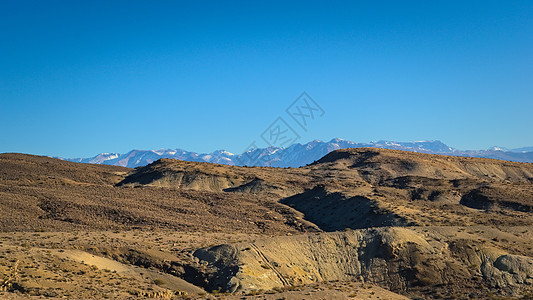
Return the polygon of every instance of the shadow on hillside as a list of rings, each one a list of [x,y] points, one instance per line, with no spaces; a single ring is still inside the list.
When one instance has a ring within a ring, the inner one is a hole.
[[[362,196],[348,197],[339,192],[330,193],[322,186],[319,186],[300,194],[295,195],[281,200],[280,202],[293,208],[303,213],[305,219],[315,224],[321,229],[325,231],[337,231],[347,229],[359,229],[372,227],[395,226],[404,226],[408,225],[405,219],[385,209],[378,207],[377,202]]]

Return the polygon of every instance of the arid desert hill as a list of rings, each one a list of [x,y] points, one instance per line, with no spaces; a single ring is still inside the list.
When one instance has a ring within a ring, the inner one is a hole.
[[[333,295],[337,297],[422,297],[426,298],[463,297],[526,297],[533,290],[533,164],[488,159],[445,156],[371,148],[335,150],[311,165],[299,168],[241,167],[163,159],[137,169],[67,162],[51,158],[19,154],[0,154],[0,276],[0,296],[14,297],[18,295],[117,298],[140,297],[240,297],[244,296],[317,298]]]

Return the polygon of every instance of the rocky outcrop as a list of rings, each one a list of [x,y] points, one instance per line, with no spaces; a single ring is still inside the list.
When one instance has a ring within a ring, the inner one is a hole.
[[[229,292],[263,290],[322,281],[355,280],[376,284],[395,292],[406,293],[413,289],[430,286],[434,288],[453,285],[459,289],[467,285],[503,289],[507,295],[515,295],[533,284],[533,258],[524,256],[513,255],[491,247],[485,247],[472,240],[461,239],[444,241],[437,233],[424,233],[420,231],[397,227],[391,227],[299,236],[277,237],[259,240],[252,243],[228,244],[197,250],[194,254],[204,266],[209,289],[214,290],[220,289]]]

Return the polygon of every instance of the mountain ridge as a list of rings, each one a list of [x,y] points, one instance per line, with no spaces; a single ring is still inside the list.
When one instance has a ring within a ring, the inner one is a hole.
[[[409,142],[399,142],[383,140],[359,143],[338,138],[334,138],[327,142],[316,140],[303,144],[298,143],[284,148],[276,147],[258,148],[250,150],[241,154],[236,154],[223,150],[217,150],[210,153],[200,153],[188,151],[183,149],[133,150],[126,153],[101,153],[93,157],[85,158],[57,158],[73,162],[112,165],[133,168],[147,165],[161,158],[177,159],[187,161],[216,163],[228,165],[247,166],[292,167],[299,167],[312,163],[327,154],[335,150],[351,148],[361,148],[366,147],[399,150],[432,154],[489,158],[512,161],[533,163],[533,147],[526,147],[511,149],[495,146],[485,150],[460,150],[449,146],[438,140],[417,141]]]

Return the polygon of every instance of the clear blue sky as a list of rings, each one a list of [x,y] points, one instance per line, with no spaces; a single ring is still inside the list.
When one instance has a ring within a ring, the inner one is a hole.
[[[506,147],[533,146],[533,1],[147,1],[42,1],[6,0],[0,2],[0,152],[18,152],[69,157],[89,156],[102,152],[125,152],[131,149],[181,148],[199,152],[209,152],[220,148],[239,153],[275,120],[300,93],[307,91],[325,110],[324,116],[312,122],[306,132],[300,130],[301,142],[317,139],[327,140],[336,137],[362,142],[383,139],[402,141],[436,139],[461,149],[478,149],[498,145]]]

